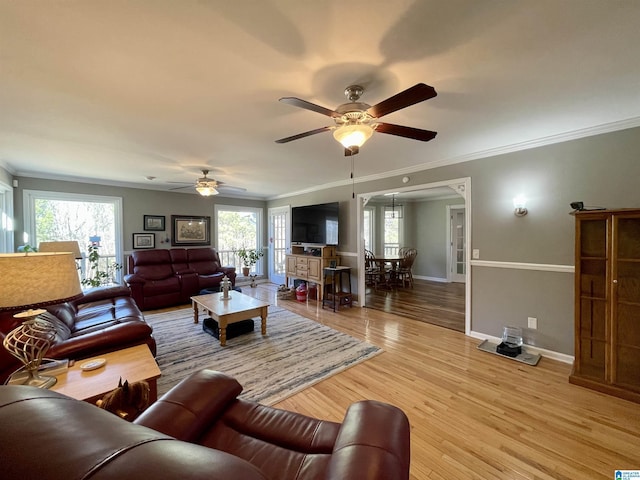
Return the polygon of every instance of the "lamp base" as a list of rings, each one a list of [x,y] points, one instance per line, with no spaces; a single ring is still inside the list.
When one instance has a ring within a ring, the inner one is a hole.
[[[57,383],[57,378],[50,376],[42,376],[36,373],[35,376],[28,371],[21,369],[9,376],[5,384],[10,385],[22,385],[33,386],[38,388],[49,389]]]

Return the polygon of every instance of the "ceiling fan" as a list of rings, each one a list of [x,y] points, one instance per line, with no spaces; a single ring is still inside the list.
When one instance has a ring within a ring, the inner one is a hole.
[[[345,157],[357,154],[360,148],[372,135],[374,131],[408,138],[425,142],[434,139],[438,132],[380,122],[378,118],[393,112],[435,97],[437,93],[434,88],[423,83],[419,83],[373,106],[358,101],[364,92],[364,87],[357,85],[348,86],[344,92],[349,102],[340,105],[334,110],[323,107],[295,97],[285,97],[278,99],[283,103],[313,111],[331,117],[335,124],[277,140],[276,143],[285,143],[312,135],[332,130],[334,138],[345,147]]]
[[[195,185],[191,184],[185,186],[172,188],[169,190],[176,190],[185,188],[189,188],[193,185],[198,193],[203,196],[210,196],[219,194],[220,192],[235,193],[241,193],[246,191],[246,189],[239,187],[233,187],[225,184],[225,183],[208,177],[209,171],[208,169],[203,169],[201,173],[204,175],[196,180]],[[183,183],[181,182],[168,182],[171,183]]]

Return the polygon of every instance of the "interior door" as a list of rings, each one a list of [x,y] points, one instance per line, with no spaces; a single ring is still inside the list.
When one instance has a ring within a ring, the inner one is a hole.
[[[286,254],[290,246],[290,206],[270,208],[268,212],[269,220],[269,240],[268,244],[269,250],[269,277],[272,282],[280,285],[285,283],[285,279],[286,267],[285,263],[286,259]]]
[[[447,280],[453,282],[464,283],[466,278],[466,270],[465,217],[465,205],[447,205],[448,213],[447,217],[449,222],[448,231],[448,242],[449,250],[447,256]]]

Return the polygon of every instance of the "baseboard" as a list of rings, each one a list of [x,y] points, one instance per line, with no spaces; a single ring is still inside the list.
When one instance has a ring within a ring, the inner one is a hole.
[[[544,357],[562,362],[562,363],[573,364],[574,360],[573,356],[553,351],[530,345],[525,344],[524,347],[531,353],[535,353],[539,354]],[[475,338],[499,343],[503,340],[501,338],[488,335],[479,332],[471,331],[468,336]]]
[[[424,280],[429,281],[444,283],[448,283],[448,281],[446,278],[434,277],[417,275],[413,275],[414,279]]]

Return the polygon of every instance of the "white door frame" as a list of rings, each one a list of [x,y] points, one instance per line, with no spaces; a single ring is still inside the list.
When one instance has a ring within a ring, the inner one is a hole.
[[[290,253],[290,242],[291,220],[291,209],[289,205],[285,206],[268,208],[268,277],[270,281],[279,285],[285,283],[286,274],[282,275],[275,274],[275,258],[276,260],[274,238],[275,234],[273,226],[273,217],[277,215],[285,215],[285,253]]]
[[[471,214],[472,210],[471,199],[471,176],[431,183],[363,193],[357,195],[357,225],[358,239],[357,243],[358,267],[358,305],[364,308],[366,300],[365,291],[363,221],[363,210],[370,198],[387,193],[419,190],[447,186],[451,187],[464,199],[465,211],[465,270],[465,334],[470,336],[471,328],[471,273],[469,249],[471,245]]]

